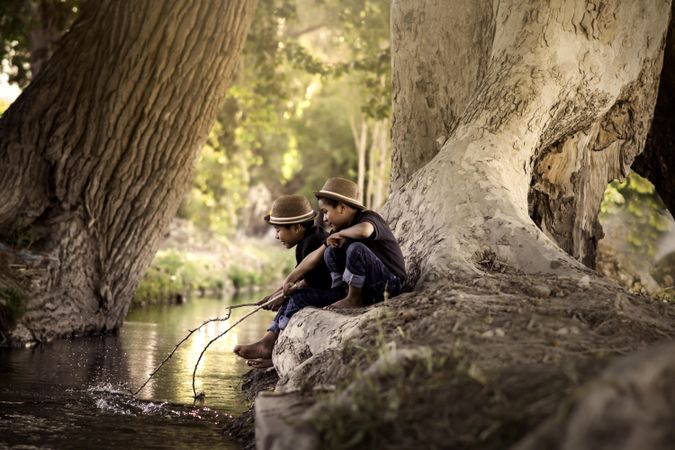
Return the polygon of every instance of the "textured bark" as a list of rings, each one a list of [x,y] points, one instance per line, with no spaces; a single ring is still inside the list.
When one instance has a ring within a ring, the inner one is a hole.
[[[27,303],[15,329],[8,332],[13,340],[42,339],[65,334],[112,330],[120,326],[139,278],[151,261],[164,229],[176,210],[187,185],[200,148],[225,94],[257,2],[251,1],[216,3],[207,0],[162,2],[129,0],[88,2],[79,19],[63,39],[51,60],[0,120],[0,239],[13,245],[29,240],[33,245],[2,260],[21,258],[23,265],[7,264],[0,268],[4,274],[29,269],[33,277]]]
[[[393,122],[392,126],[393,154],[391,173],[391,190],[395,191],[409,180],[414,173],[433,158],[456,127],[471,97],[486,74],[495,26],[492,2],[468,0],[455,1],[450,8],[447,2],[438,0],[411,1],[407,0],[393,0],[391,7],[391,32],[393,97]]]
[[[586,262],[592,259],[585,242],[592,240],[599,201],[608,181],[627,172],[632,160],[643,148],[655,100],[669,18],[670,1],[641,3],[613,1],[579,2],[495,2],[494,16],[483,32],[495,35],[487,54],[486,72],[468,96],[458,124],[438,154],[391,197],[385,211],[402,243],[413,281],[421,277],[431,280],[454,269],[466,270],[488,253],[512,267],[529,273],[554,272],[582,267],[558,248],[552,237],[574,256]],[[410,121],[395,108],[394,152],[405,160],[418,161],[409,148],[396,139],[398,125]],[[466,20],[465,26],[455,28],[446,20],[444,31],[461,35],[483,21]],[[425,42],[437,37],[437,26],[418,27],[427,37],[417,39]],[[406,14],[394,14],[394,31],[406,22]],[[452,70],[454,60],[438,58],[445,63],[435,71]],[[541,225],[541,229],[530,219],[530,210]],[[394,74],[400,73],[394,56]]]
[[[672,19],[675,11],[671,11],[671,20],[666,47],[662,72],[652,126],[650,130],[644,152],[640,154],[634,164],[633,169],[641,175],[651,180],[670,212],[675,213],[675,23]]]

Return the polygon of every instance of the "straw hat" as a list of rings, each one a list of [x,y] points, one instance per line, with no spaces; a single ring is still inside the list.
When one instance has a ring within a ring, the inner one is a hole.
[[[349,180],[341,178],[335,177],[327,180],[320,191],[314,193],[317,198],[328,198],[342,202],[357,209],[365,209],[364,205],[360,202],[359,198],[360,198],[357,184]]]
[[[269,215],[265,216],[263,219],[272,225],[289,225],[302,223],[314,219],[317,213],[312,208],[308,200],[303,195],[286,195],[276,199],[273,204]]]

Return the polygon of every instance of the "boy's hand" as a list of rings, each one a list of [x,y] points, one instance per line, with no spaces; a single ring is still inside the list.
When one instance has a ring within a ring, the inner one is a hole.
[[[340,233],[342,232],[336,232],[330,235],[329,235],[327,239],[326,240],[327,245],[334,248],[339,248],[343,246],[347,240],[347,238]]]
[[[258,306],[265,304],[268,300],[269,301],[272,295],[272,294],[265,297],[256,303],[257,307]],[[262,308],[265,309],[267,308]]]
[[[283,286],[283,295],[285,296],[289,296],[296,288],[296,284],[299,280],[293,272],[290,272],[292,273],[288,275],[284,281]]]
[[[281,306],[285,300],[285,298],[283,295],[279,295],[277,299],[273,301],[269,304],[263,307],[263,309],[275,311],[278,311]]]

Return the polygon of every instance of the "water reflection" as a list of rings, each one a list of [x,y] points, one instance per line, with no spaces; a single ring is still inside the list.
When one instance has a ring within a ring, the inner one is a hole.
[[[274,313],[259,311],[211,346],[202,360],[197,374],[198,388],[206,392],[205,407],[192,407],[192,371],[200,353],[208,341],[220,333],[251,308],[235,309],[231,320],[208,324],[203,331],[193,335],[135,399],[127,393],[129,389],[137,389],[187,332],[209,318],[225,314],[227,301],[198,299],[179,306],[154,307],[132,312],[118,336],[112,336],[58,341],[31,349],[0,350],[0,447],[27,446],[62,448],[147,448],[159,446],[163,448],[237,448],[225,440],[218,424],[223,413],[236,414],[246,409],[245,400],[239,388],[240,377],[247,369],[245,362],[230,352],[239,341],[247,342],[260,338]]]
[[[199,299],[177,306],[150,308],[131,312],[119,337],[130,371],[129,378],[135,387],[139,387],[162,360],[172,351],[174,347],[186,334],[207,319],[225,316],[227,303],[219,300],[205,300]],[[241,374],[248,369],[244,360],[233,355],[232,350],[239,342],[249,343],[261,337],[275,313],[259,311],[212,344],[201,359],[195,382],[196,389],[206,393],[206,405],[237,414],[245,410],[244,398],[238,388]],[[185,404],[192,404],[192,373],[200,354],[209,341],[227,329],[246,313],[251,312],[251,308],[233,309],[230,320],[209,323],[190,337],[177,351],[154,378],[151,388],[147,387],[139,394],[139,398],[156,399]],[[152,333],[146,332],[149,322],[156,325]],[[240,298],[235,302],[250,302],[255,298]]]

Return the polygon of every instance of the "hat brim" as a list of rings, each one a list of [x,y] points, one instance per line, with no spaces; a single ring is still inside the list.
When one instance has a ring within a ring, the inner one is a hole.
[[[365,209],[365,206],[359,202],[355,200],[337,193],[331,191],[327,191],[321,190],[323,191],[315,191],[314,194],[317,199],[324,198],[329,198],[338,201],[342,202],[357,209],[361,210]]]
[[[311,212],[301,216],[287,218],[277,217],[272,217],[269,215],[264,216],[264,220],[271,225],[287,225],[298,224],[306,222],[314,219],[317,215],[316,211],[312,210]]]

